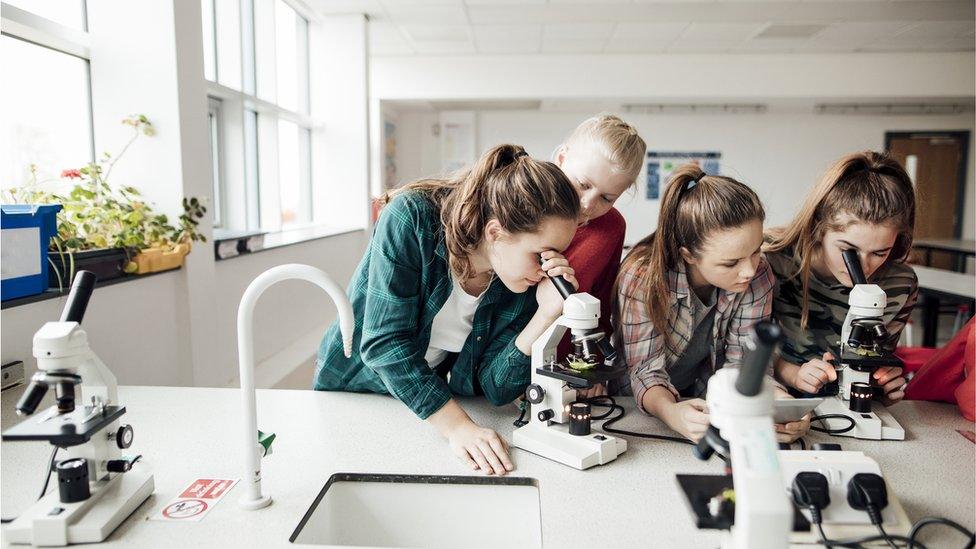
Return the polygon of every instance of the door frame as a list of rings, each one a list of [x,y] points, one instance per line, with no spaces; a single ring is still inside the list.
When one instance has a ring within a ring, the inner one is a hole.
[[[890,151],[891,141],[896,138],[927,138],[946,137],[958,139],[962,145],[961,161],[958,167],[957,176],[957,187],[956,191],[957,199],[956,217],[957,221],[954,228],[954,238],[961,239],[964,221],[966,190],[966,175],[968,167],[968,160],[970,137],[970,130],[934,130],[928,131],[920,130],[918,131],[886,131],[884,139],[884,151]]]

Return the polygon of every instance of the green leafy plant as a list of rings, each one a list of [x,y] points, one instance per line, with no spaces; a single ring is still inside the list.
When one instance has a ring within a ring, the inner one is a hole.
[[[207,240],[198,230],[199,220],[206,214],[206,207],[197,197],[182,199],[183,212],[174,226],[165,214],[157,213],[134,186],[110,186],[108,180],[115,165],[139,136],[155,136],[155,129],[145,115],[135,115],[123,120],[123,124],[132,127],[132,136],[119,153],[114,157],[106,151],[98,161],[76,169],[64,169],[59,180],[38,181],[36,165],[30,168],[31,176],[27,184],[4,191],[4,200],[12,203],[35,204],[61,204],[63,208],[58,214],[56,235],[52,238],[50,249],[62,255],[62,264],[69,263],[73,274],[73,252],[107,248],[124,248],[130,260],[134,252],[157,247],[169,251],[178,245]],[[73,182],[68,192],[53,190],[66,181]],[[130,261],[126,264],[126,272],[133,272],[137,267]],[[64,262],[63,254],[69,254],[68,262]]]
[[[151,136],[156,134],[152,124],[143,114],[124,119],[122,123],[133,127],[133,135],[116,157],[105,152],[100,160],[78,169],[62,170],[61,180],[77,180],[65,195],[49,189],[49,182],[38,182],[36,165],[31,167],[31,179],[26,185],[8,190],[5,197],[16,203],[61,203],[64,209],[59,213],[57,234],[52,242],[52,250],[73,251],[118,247],[139,251],[152,247],[171,248],[178,244],[193,241],[205,241],[205,237],[196,230],[199,222],[207,210],[198,198],[183,198],[183,212],[174,228],[165,214],[156,213],[135,187],[123,186],[113,189],[107,182],[115,165],[140,135]]]

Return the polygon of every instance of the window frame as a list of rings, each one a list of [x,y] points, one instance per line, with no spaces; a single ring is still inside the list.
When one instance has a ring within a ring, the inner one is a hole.
[[[78,0],[82,3],[83,30],[64,25],[5,2],[0,2],[0,35],[77,58],[85,62],[85,87],[88,125],[88,163],[96,163],[95,129],[92,94],[91,61],[91,36],[88,31],[87,0]]]
[[[256,13],[276,12],[276,0],[240,0],[240,24],[241,90],[219,83],[220,54],[216,53],[215,80],[206,80],[209,99],[220,101],[224,114],[220,129],[219,156],[225,166],[235,164],[240,166],[241,177],[228,177],[227,170],[221,172],[224,210],[239,209],[244,214],[221,216],[224,228],[255,230],[284,231],[317,225],[312,198],[313,190],[312,142],[322,127],[322,123],[311,116],[310,34],[316,16],[291,0],[279,0],[294,10],[298,18],[299,53],[297,110],[290,110],[265,97],[269,88],[264,80],[271,80],[270,89],[274,90],[277,77],[277,69],[274,52],[275,42],[275,20],[262,17],[260,22],[256,22]],[[277,128],[279,118],[293,123],[309,137],[299,140],[300,159],[302,163],[299,193],[306,199],[308,207],[307,222],[281,226],[280,208],[275,219],[267,219],[262,213],[262,196],[280,196],[280,183],[276,169],[272,170],[268,164],[275,166],[279,155]],[[260,159],[272,151],[276,157]],[[219,47],[220,41],[215,35],[215,47]],[[263,46],[259,55],[258,42]]]

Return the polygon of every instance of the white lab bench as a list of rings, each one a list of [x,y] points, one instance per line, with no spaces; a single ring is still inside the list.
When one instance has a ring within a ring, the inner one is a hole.
[[[461,475],[471,474],[430,426],[419,420],[401,404],[388,396],[307,391],[261,390],[257,392],[259,428],[277,433],[273,455],[263,461],[264,488],[275,500],[269,508],[247,512],[236,505],[242,490],[237,486],[201,522],[177,523],[146,520],[195,478],[241,478],[240,429],[240,391],[233,389],[149,387],[120,387],[120,397],[129,410],[122,420],[135,428],[135,441],[128,453],[141,453],[155,476],[155,493],[106,540],[106,545],[130,547],[284,547],[297,524],[331,474],[338,472]],[[581,472],[515,449],[512,456],[518,468],[511,474],[537,479],[540,491],[544,545],[550,548],[595,547],[716,547],[719,533],[696,530],[674,477],[676,473],[720,474],[720,461],[701,462],[693,457],[690,445],[630,438],[627,452],[610,464]],[[838,441],[848,450],[862,450],[877,460],[912,521],[928,515],[946,516],[972,529],[976,520],[975,445],[956,430],[972,431],[974,427],[952,405],[903,401],[891,410],[907,431],[907,441],[863,441],[811,433],[807,442]],[[50,447],[46,443],[2,443],[2,515],[14,516],[36,499]],[[510,438],[516,407],[494,408],[482,399],[460,400],[475,420]],[[921,538],[932,547],[960,547],[962,536],[946,527],[931,526]],[[621,398],[629,412],[618,428],[664,432],[661,424],[634,411],[629,398]],[[18,421],[12,409],[21,391],[13,390],[2,395],[2,423],[4,430]]]

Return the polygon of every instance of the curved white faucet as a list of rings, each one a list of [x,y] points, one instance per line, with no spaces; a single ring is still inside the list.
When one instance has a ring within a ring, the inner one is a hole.
[[[304,280],[315,284],[328,293],[337,307],[340,331],[342,335],[345,357],[351,356],[354,322],[352,307],[343,289],[322,270],[307,265],[295,264],[286,264],[271,268],[257,277],[246,289],[239,305],[237,324],[240,377],[244,419],[243,434],[245,458],[245,470],[242,478],[245,492],[239,503],[244,509],[255,510],[271,504],[271,497],[261,492],[261,459],[265,450],[257,441],[258,431],[256,413],[256,398],[254,382],[253,329],[253,313],[256,302],[266,289],[280,281],[294,279]]]

